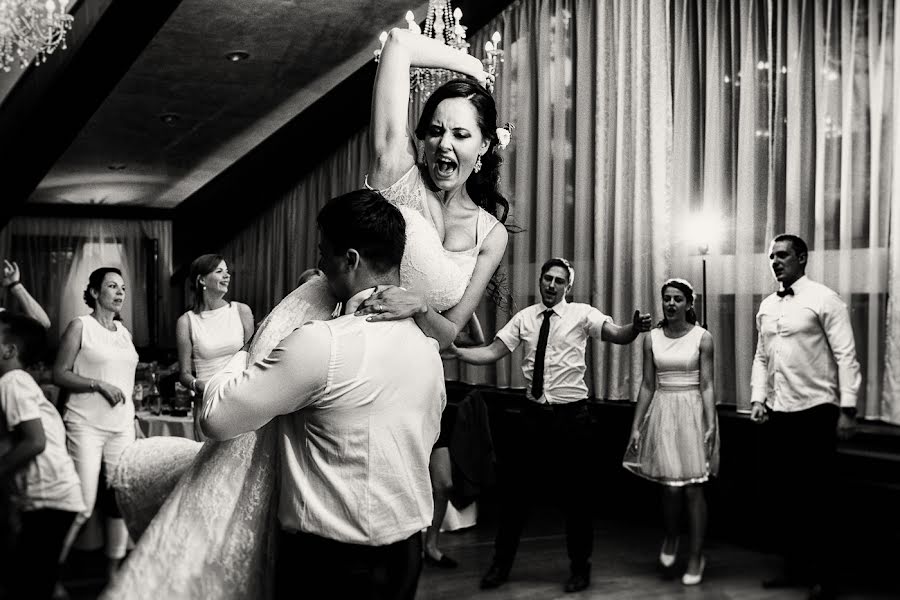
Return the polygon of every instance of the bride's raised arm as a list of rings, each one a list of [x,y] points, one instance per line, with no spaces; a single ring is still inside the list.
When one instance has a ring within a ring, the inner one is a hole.
[[[415,162],[415,148],[408,135],[409,86],[410,67],[444,68],[472,77],[484,84],[487,76],[479,59],[464,52],[454,49],[435,39],[396,27],[389,34],[381,53],[374,86],[371,125],[372,158],[369,167],[369,184],[376,189],[382,189],[394,184]]]

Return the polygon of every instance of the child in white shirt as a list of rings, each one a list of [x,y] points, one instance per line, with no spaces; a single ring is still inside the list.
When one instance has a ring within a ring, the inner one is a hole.
[[[12,598],[51,598],[58,576],[58,560],[67,534],[77,514],[85,508],[77,472],[66,448],[66,434],[62,419],[56,408],[47,400],[37,383],[24,369],[39,358],[46,336],[44,328],[36,321],[26,316],[4,311],[0,313],[0,480],[6,488],[12,490],[14,502],[20,512],[21,527],[8,572],[10,576],[5,582]]]

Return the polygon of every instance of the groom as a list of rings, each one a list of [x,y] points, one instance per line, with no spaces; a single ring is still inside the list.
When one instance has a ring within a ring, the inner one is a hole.
[[[437,438],[445,399],[442,365],[435,340],[426,337],[412,320],[372,322],[354,314],[357,306],[382,286],[399,284],[399,266],[405,243],[405,223],[400,211],[374,191],[360,190],[330,200],[317,216],[321,236],[319,264],[333,293],[342,303],[343,315],[330,321],[308,322],[284,339],[268,357],[245,369],[246,353],[240,352],[205,387],[201,426],[210,439],[225,440],[257,429],[281,414],[279,443],[281,478],[278,518],[282,529],[276,571],[276,598],[414,598],[421,568],[421,531],[430,524],[433,508],[428,466],[431,449]]]

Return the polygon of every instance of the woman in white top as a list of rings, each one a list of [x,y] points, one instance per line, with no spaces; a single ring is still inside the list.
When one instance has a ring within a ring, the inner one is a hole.
[[[134,406],[131,400],[138,356],[130,333],[121,322],[119,316],[126,295],[125,284],[119,269],[104,267],[92,272],[84,296],[86,304],[93,309],[90,314],[73,319],[64,332],[53,371],[54,383],[70,393],[63,420],[67,431],[67,445],[80,479],[86,508],[76,521],[75,532],[90,517],[96,501],[101,463],[108,477],[113,474],[122,451],[135,440]],[[109,517],[106,524],[106,550],[110,575],[114,572],[125,555],[128,536],[124,521],[119,517]]]
[[[206,383],[252,336],[254,328],[253,314],[249,306],[240,302],[224,300],[230,286],[230,275],[227,263],[221,255],[205,254],[194,260],[190,268],[190,285],[194,298],[193,306],[177,320],[176,335],[179,363],[181,367],[180,382],[201,397]]]
[[[254,322],[252,311],[245,303],[224,300],[230,284],[230,274],[227,263],[221,255],[205,254],[195,259],[191,264],[189,284],[194,298],[193,307],[179,318],[176,325],[176,339],[180,371],[179,381],[194,393],[197,400],[201,399],[206,382],[225,365],[228,361],[253,335]],[[201,438],[196,420],[199,412],[195,410],[195,437]]]
[[[640,476],[663,485],[663,503],[666,534],[659,557],[662,568],[669,569],[675,565],[682,508],[686,505],[689,525],[687,569],[682,578],[684,585],[701,584],[705,562],[702,554],[707,518],[703,484],[719,472],[719,440],[714,396],[713,357],[714,348],[711,334],[695,322],[693,287],[684,279],[670,279],[663,284],[661,292],[665,317],[644,341],[643,379],[634,415],[629,445],[623,463],[626,469]]]

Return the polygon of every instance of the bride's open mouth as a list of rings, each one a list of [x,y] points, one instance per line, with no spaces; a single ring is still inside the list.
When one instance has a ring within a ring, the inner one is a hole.
[[[436,156],[433,169],[436,176],[445,179],[452,177],[455,172],[457,167],[457,163],[451,159],[447,158],[437,158]]]

